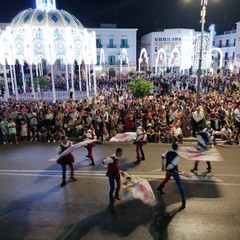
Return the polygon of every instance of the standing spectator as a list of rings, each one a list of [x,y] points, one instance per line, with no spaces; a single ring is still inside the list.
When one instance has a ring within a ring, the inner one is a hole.
[[[193,112],[192,116],[193,118],[192,126],[193,128],[193,137],[194,137],[197,135],[195,134],[199,132],[199,126],[202,125],[203,127],[204,121],[204,114],[201,110],[201,107],[197,107],[197,110]]]
[[[3,135],[3,144],[5,144],[9,141],[7,141],[8,129],[8,123],[7,118],[5,115],[0,123],[0,127]]]
[[[13,141],[14,140],[17,145],[18,143],[17,137],[16,135],[17,131],[16,130],[16,125],[13,119],[14,118],[10,118],[8,122],[7,128],[8,126],[9,141],[11,145]]]
[[[28,139],[28,126],[25,120],[23,120],[21,121],[21,125],[20,134],[21,140],[26,142]]]

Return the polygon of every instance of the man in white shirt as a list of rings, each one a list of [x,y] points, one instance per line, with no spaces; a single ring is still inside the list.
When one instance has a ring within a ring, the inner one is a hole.
[[[205,117],[203,112],[201,111],[201,107],[197,107],[197,110],[192,113],[192,121],[193,119],[192,123],[193,135],[195,138],[196,134],[197,133],[199,132],[199,126],[202,125],[203,125],[204,121],[204,117]]]

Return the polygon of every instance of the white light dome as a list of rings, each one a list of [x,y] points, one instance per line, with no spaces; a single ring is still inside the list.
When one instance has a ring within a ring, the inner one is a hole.
[[[30,8],[19,13],[12,21],[10,25],[11,28],[20,28],[26,26],[33,27],[37,26],[40,27],[47,26],[55,28],[61,28],[70,27],[74,29],[79,29],[83,30],[84,28],[81,22],[75,17],[66,11],[62,10],[54,9],[49,10],[47,9],[38,9],[40,8],[34,9]]]

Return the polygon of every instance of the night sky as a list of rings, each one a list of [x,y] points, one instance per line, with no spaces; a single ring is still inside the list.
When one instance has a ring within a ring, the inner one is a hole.
[[[66,10],[79,19],[86,28],[99,27],[99,23],[117,23],[117,26],[121,28],[138,28],[138,36],[145,34],[149,32],[166,28],[192,28],[196,30],[200,30],[200,7],[201,0],[110,0],[56,0],[57,8]],[[240,0],[208,0],[206,24],[206,30],[213,22],[216,26],[217,35],[225,31],[237,28],[236,27],[236,22],[240,21]],[[35,0],[1,0],[0,7],[0,22],[9,22],[21,11],[28,8],[35,8]]]

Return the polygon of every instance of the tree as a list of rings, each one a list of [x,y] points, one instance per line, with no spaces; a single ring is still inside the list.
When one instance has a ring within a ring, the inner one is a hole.
[[[129,83],[128,84],[128,89],[130,89],[131,90],[134,97],[137,98],[142,98],[148,95],[149,95],[153,88],[153,84],[150,82],[142,78],[138,78],[136,81],[132,81]]]
[[[39,86],[41,94],[42,94],[42,92],[47,90],[48,89],[49,81],[45,78],[42,76],[40,76],[34,79],[34,88],[37,89],[38,89],[38,85]]]

